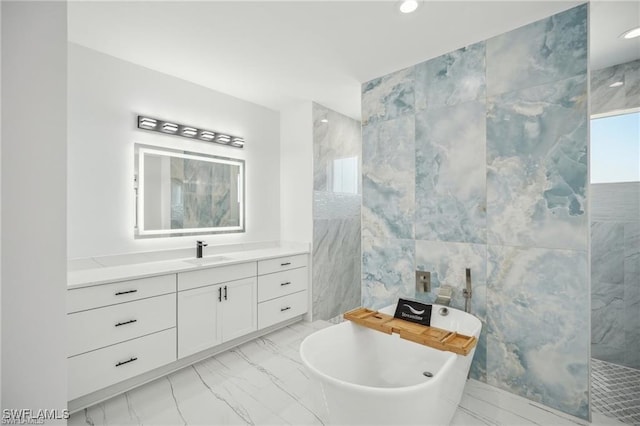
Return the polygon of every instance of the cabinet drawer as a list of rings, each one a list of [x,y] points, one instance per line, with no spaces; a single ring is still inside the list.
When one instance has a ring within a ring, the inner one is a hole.
[[[178,274],[178,291],[186,290],[199,287],[231,281],[251,277],[256,276],[256,262],[245,263],[218,267],[186,272]]]
[[[258,277],[258,302],[261,302],[276,298],[301,291],[307,290],[308,282],[308,267],[300,268],[264,275]]]
[[[68,359],[69,382],[68,391],[68,399],[71,400],[167,364],[176,360],[176,332],[174,328],[73,357]]]
[[[71,356],[135,338],[158,331],[176,326],[176,294],[172,293],[166,295],[75,313],[67,315],[68,330],[69,334],[68,355]]]
[[[261,329],[302,314],[307,313],[307,291],[303,291],[260,303],[258,305],[258,328]]]
[[[258,262],[258,275],[268,274],[285,270],[307,266],[308,260],[308,254],[301,254],[303,255],[298,255],[278,258],[274,259],[263,260]]]
[[[67,312],[69,313],[96,308],[139,299],[175,292],[176,288],[176,274],[171,274],[139,279],[68,290],[67,293]]]

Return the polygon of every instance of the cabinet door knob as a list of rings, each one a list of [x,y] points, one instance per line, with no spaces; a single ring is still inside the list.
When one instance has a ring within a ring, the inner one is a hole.
[[[285,263],[281,263],[281,266],[286,266],[291,265],[291,262],[287,262]]]
[[[119,362],[114,366],[118,367],[135,361],[139,358],[135,357],[133,357],[128,360]]]
[[[286,307],[282,308],[281,307],[280,311],[283,312],[288,310],[292,308],[289,306]]]
[[[131,290],[117,292],[116,291],[115,296],[122,295],[126,294],[135,293],[139,290],[136,289]]]
[[[282,286],[290,285],[291,284],[290,280],[289,282],[285,282],[280,284]]]
[[[123,326],[124,325],[131,324],[137,322],[137,319],[133,319],[128,321],[122,322],[120,322],[116,324],[115,323],[115,327]]]

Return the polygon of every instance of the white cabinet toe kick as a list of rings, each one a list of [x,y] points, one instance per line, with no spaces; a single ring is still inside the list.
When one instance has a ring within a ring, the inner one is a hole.
[[[216,267],[202,267],[194,270],[68,289],[67,320],[69,336],[68,353],[69,384],[68,389],[69,410],[73,412],[109,398],[184,367],[302,319],[308,310],[308,253],[284,257],[264,259]]]

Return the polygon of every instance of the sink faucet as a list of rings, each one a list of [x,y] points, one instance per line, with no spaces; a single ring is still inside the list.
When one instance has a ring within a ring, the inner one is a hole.
[[[203,256],[203,247],[206,247],[208,244],[203,241],[198,240],[197,242],[196,240],[196,258],[202,258]]]

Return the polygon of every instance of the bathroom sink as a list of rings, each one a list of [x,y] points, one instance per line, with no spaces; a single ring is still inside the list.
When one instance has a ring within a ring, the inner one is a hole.
[[[209,256],[207,257],[185,260],[185,262],[199,266],[209,265],[218,263],[232,260],[232,258],[225,256]]]

